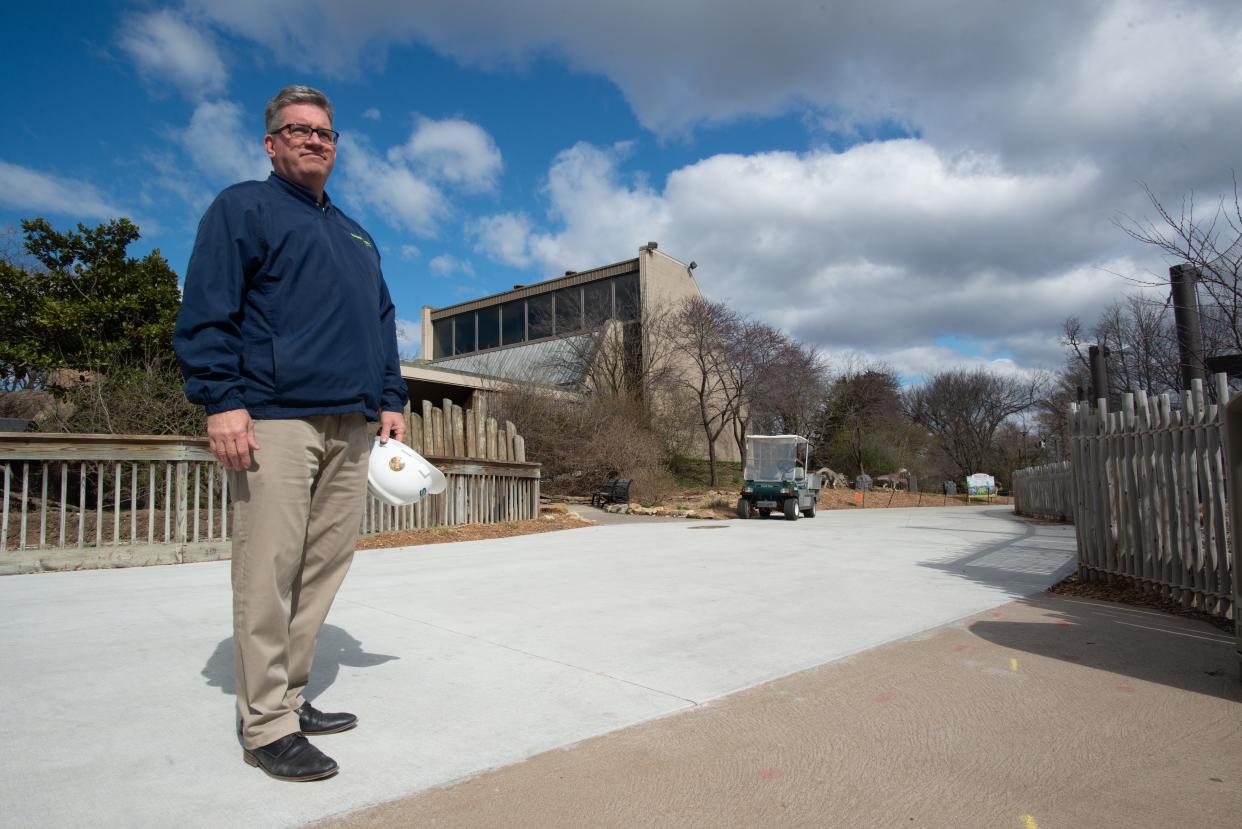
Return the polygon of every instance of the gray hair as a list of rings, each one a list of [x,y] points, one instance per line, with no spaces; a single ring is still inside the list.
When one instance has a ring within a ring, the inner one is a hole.
[[[293,104],[311,104],[324,110],[331,124],[333,117],[333,111],[330,101],[324,93],[314,88],[303,85],[291,85],[283,88],[269,101],[265,108],[265,130],[269,133],[282,126],[278,121],[282,109]]]

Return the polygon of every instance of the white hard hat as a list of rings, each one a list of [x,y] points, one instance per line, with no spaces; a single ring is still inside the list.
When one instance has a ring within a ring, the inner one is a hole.
[[[371,495],[391,506],[406,506],[417,502],[427,495],[441,493],[448,487],[445,475],[411,448],[393,438],[382,444],[376,436],[370,456],[368,475],[368,489]]]

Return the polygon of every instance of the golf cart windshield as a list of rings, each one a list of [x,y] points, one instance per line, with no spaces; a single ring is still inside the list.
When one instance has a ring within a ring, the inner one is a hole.
[[[798,466],[800,444],[807,443],[806,439],[795,435],[781,435],[779,436],[749,436],[747,440],[747,452],[744,476],[749,481],[789,481],[794,480]]]

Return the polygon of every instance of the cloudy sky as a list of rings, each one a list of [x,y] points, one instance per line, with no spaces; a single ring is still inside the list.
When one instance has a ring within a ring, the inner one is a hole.
[[[1229,190],[1242,143],[1242,6],[1237,0],[1057,0],[1045,3],[999,3],[994,0],[809,1],[635,0],[618,5],[565,0],[418,2],[405,0],[185,0],[181,2],[25,3],[6,9],[0,50],[7,129],[0,131],[0,225],[43,214],[61,228],[130,215],[144,230],[140,252],[156,246],[183,274],[198,219],[217,191],[238,180],[267,176],[261,111],[273,93],[287,83],[311,83],[331,95],[343,136],[328,193],[376,236],[411,352],[423,303],[438,306],[630,257],[649,239],[682,261],[697,260],[700,289],[838,357],[850,352],[885,360],[911,380],[943,366],[984,363],[1009,372],[1059,364],[1059,324],[1070,313],[1090,320],[1111,298],[1168,267],[1115,228],[1117,215],[1148,216],[1140,181],[1174,206],[1190,191],[1205,206]]]

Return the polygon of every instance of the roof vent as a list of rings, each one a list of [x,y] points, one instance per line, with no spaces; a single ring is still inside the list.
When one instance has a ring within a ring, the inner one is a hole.
[[[515,290],[521,289],[525,287],[525,285],[520,283],[514,285],[513,288]]]
[[[564,272],[564,276],[569,276],[577,274],[577,271],[573,270],[567,270]]]
[[[654,251],[658,248],[658,243],[655,241],[649,241],[646,246],[646,249]]]

